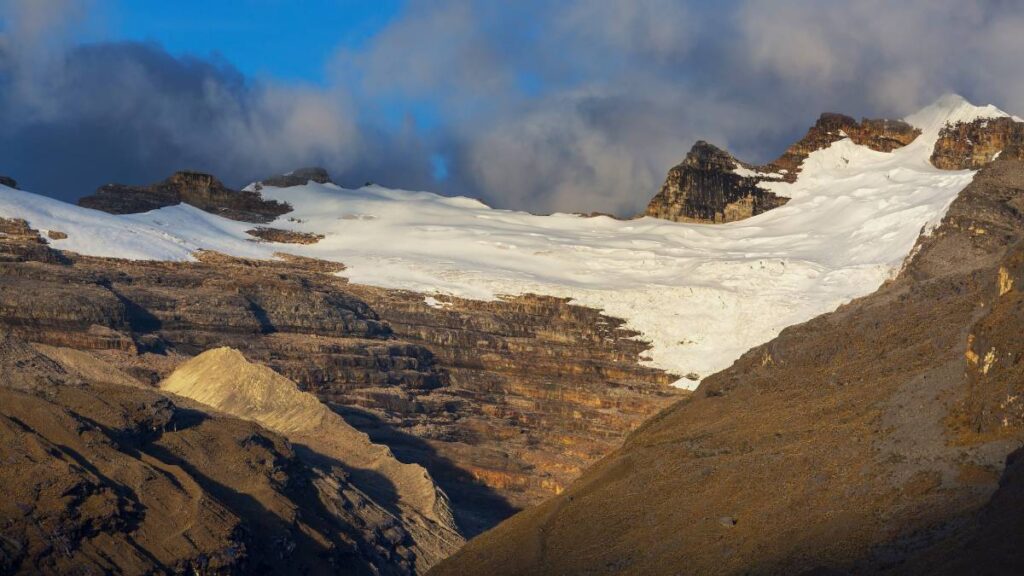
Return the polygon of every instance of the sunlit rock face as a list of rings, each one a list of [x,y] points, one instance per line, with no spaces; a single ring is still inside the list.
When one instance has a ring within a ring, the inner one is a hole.
[[[680,164],[671,169],[661,189],[648,205],[644,215],[681,222],[722,223],[745,219],[785,204],[789,200],[759,186],[763,182],[795,182],[804,160],[812,153],[845,138],[876,151],[890,152],[913,141],[922,131],[901,120],[864,119],[859,122],[843,114],[823,113],[801,140],[792,145],[776,160],[761,167],[742,163],[726,152],[704,141],[698,141]]]
[[[1022,157],[1022,145],[1024,145],[1024,124],[1011,117],[981,119],[947,126],[941,131],[931,158],[932,163],[937,167],[950,170],[977,169],[989,163],[1002,153]]]

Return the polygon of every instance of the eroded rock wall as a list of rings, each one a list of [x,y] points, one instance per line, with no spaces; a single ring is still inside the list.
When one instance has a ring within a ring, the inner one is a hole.
[[[30,341],[82,350],[111,362],[129,376],[154,385],[190,357],[213,347],[230,346],[312,391],[361,431],[390,446],[401,460],[424,465],[450,497],[460,528],[470,535],[491,526],[516,510],[560,491],[585,466],[616,447],[625,433],[682,394],[668,385],[674,377],[639,365],[638,358],[646,346],[617,321],[560,299],[529,296],[492,302],[453,300],[440,307],[429,306],[420,294],[355,286],[335,275],[343,266],[291,256],[278,261],[254,261],[201,252],[198,263],[137,262],[85,257],[52,251],[34,232],[0,237],[0,247],[12,256],[0,264],[0,326]]]

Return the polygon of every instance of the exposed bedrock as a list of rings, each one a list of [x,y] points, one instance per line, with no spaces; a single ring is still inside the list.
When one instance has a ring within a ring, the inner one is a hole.
[[[259,223],[269,222],[292,210],[289,205],[275,201],[265,200],[256,191],[237,191],[228,188],[212,175],[198,172],[180,171],[161,182],[145,186],[117,184],[108,184],[101,187],[92,195],[81,198],[78,205],[114,214],[128,214],[145,212],[169,206],[185,203],[205,211],[234,220]]]
[[[0,251],[10,255],[0,261],[0,325],[27,340],[85,351],[115,364],[132,377],[155,384],[186,359],[211,348],[231,346],[251,360],[265,364],[315,394],[375,441],[389,445],[401,461],[422,464],[450,497],[459,527],[469,536],[496,523],[516,510],[560,491],[587,465],[617,446],[625,433],[684,393],[669,386],[674,377],[637,363],[645,346],[621,322],[557,298],[526,296],[490,302],[451,299],[439,307],[428,306],[422,294],[356,286],[335,275],[341,265],[290,256],[274,261],[252,261],[203,252],[196,263],[146,262],[93,258],[51,251],[31,230],[15,236],[0,236]]]
[[[698,141],[680,164],[671,169],[661,189],[648,205],[644,215],[681,222],[722,223],[745,219],[782,205],[788,200],[758,185],[766,181],[794,181],[804,161],[812,152],[826,148],[834,142],[848,137],[855,142],[875,150],[888,152],[908,144],[920,134],[919,130],[900,120],[864,119],[859,122],[848,116],[824,112],[801,140],[791,146],[776,160],[763,166],[752,166],[740,162],[726,152],[704,141]]]
[[[978,169],[987,164],[1001,154],[1018,158],[1024,157],[1024,123],[1009,117],[981,119],[966,123],[963,122],[944,127],[940,134],[930,160],[936,167],[953,170],[970,169]]]

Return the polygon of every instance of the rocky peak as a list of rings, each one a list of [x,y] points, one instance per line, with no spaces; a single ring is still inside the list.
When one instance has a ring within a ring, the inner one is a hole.
[[[705,141],[698,141],[680,164],[671,169],[661,189],[648,205],[645,214],[654,217],[683,222],[721,223],[743,219],[784,204],[786,199],[778,197],[773,193],[758,187],[761,178],[749,168],[739,162],[727,152]]]
[[[981,118],[968,122],[960,122],[947,125],[941,129],[931,157],[932,164],[939,168],[951,170],[978,169],[992,161],[1003,152],[1014,154],[1019,158],[1024,144],[1024,124],[1013,117],[1006,116],[997,118]]]
[[[801,140],[791,146],[777,159],[766,166],[766,171],[783,173],[787,181],[795,180],[803,162],[812,152],[826,148],[835,142],[847,137],[857,144],[866,146],[876,151],[889,152],[908,144],[921,134],[920,130],[901,120],[879,119],[863,119],[858,123],[854,118],[842,114],[826,112],[822,114]]]
[[[257,189],[267,186],[281,188],[305,185],[309,182],[314,182],[322,184],[333,183],[328,173],[324,168],[318,167],[308,167],[298,169],[288,173],[272,176],[263,180],[257,184]]]
[[[680,164],[670,170],[663,187],[647,207],[646,215],[682,222],[720,223],[744,219],[782,205],[788,200],[760,187],[760,183],[766,181],[794,181],[804,161],[812,152],[826,148],[834,142],[846,138],[875,150],[889,152],[908,144],[921,134],[920,130],[901,120],[863,119],[859,122],[850,116],[834,113],[823,113],[803,138],[791,146],[777,160],[762,166],[752,166],[739,162],[728,153],[704,141],[698,141]]]
[[[276,201],[264,200],[257,191],[237,191],[229,188],[212,175],[193,171],[178,171],[162,182],[146,186],[110,184],[101,187],[92,195],[79,199],[79,206],[100,210],[114,214],[128,214],[145,212],[182,203],[186,203],[202,210],[234,220],[259,223],[266,223],[291,210],[290,206]]]

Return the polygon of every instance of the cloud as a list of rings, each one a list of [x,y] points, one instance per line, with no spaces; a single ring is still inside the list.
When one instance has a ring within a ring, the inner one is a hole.
[[[227,62],[171,55],[155,44],[132,42],[60,45],[65,21],[46,18],[49,13],[61,13],[60,7],[49,1],[45,3],[7,3],[0,45],[0,146],[0,170],[16,177],[24,187],[72,200],[109,181],[149,183],[181,168],[208,170],[237,186],[255,178],[309,164],[327,165],[343,180],[358,165],[358,176],[388,172],[390,158],[409,157],[394,170],[416,179],[399,178],[395,181],[410,185],[423,180],[429,169],[416,142],[397,133],[387,135],[362,127],[346,92],[334,89],[247,79]]]
[[[246,78],[226,62],[169,56],[160,46],[134,43],[74,44],[74,12],[46,2],[0,0],[0,119],[3,123],[1,168],[38,189],[71,199],[108,180],[146,182],[183,167],[211,170],[234,184],[304,164],[323,164],[348,185],[370,180],[389,185],[480,197],[492,205],[536,211],[638,211],[656,191],[665,173],[697,139],[711,140],[752,161],[768,161],[802,133],[822,110],[874,116],[902,116],[948,91],[1024,113],[1023,6],[1008,1],[925,0],[824,3],[808,0],[698,2],[665,0],[528,0],[505,4],[476,0],[410,1],[398,17],[358,50],[340,50],[331,61],[325,86],[309,86]],[[445,179],[437,180],[432,166],[441,157],[448,169]]]

